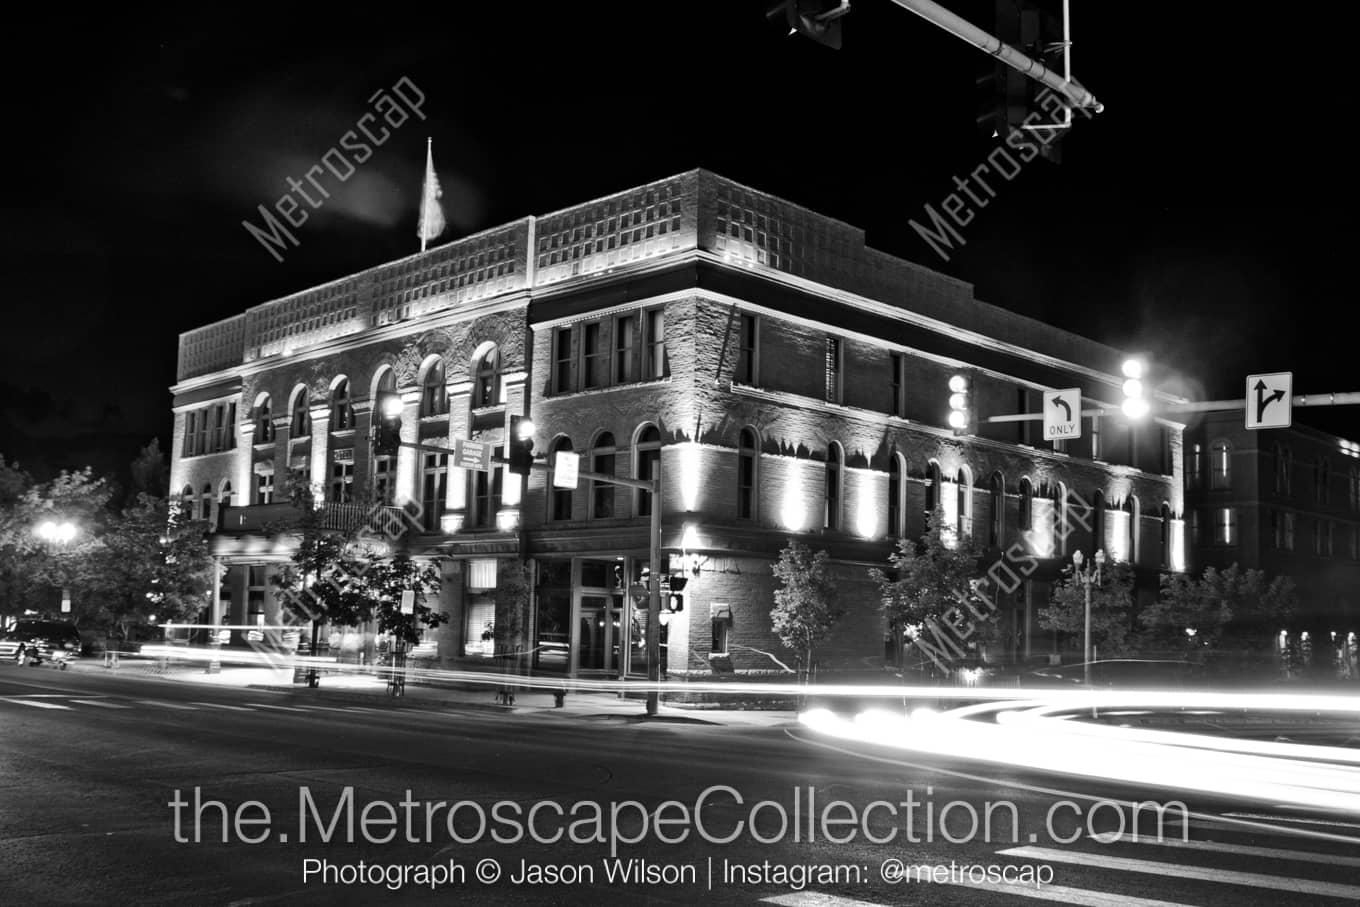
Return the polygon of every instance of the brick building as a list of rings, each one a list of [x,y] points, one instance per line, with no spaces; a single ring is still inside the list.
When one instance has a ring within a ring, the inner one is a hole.
[[[1301,608],[1291,626],[1278,628],[1281,644],[1310,642],[1315,665],[1318,653],[1330,652],[1341,662],[1356,664],[1356,638],[1360,628],[1360,444],[1302,426],[1283,429],[1246,430],[1241,411],[1210,413],[1192,422],[1185,432],[1186,517],[1189,524],[1190,565],[1193,570],[1237,564],[1295,580]]]
[[[266,531],[290,506],[279,499],[289,474],[310,482],[335,523],[355,520],[357,489],[419,512],[412,552],[441,560],[444,581],[439,604],[453,619],[426,646],[447,666],[484,660],[486,630],[497,618],[496,591],[522,557],[531,563],[531,627],[536,669],[585,675],[641,669],[646,613],[629,594],[648,558],[650,493],[586,480],[574,492],[551,488],[540,471],[529,477],[459,470],[440,454],[403,448],[396,458],[372,458],[367,440],[376,392],[396,389],[405,403],[404,439],[437,445],[478,438],[503,451],[511,415],[529,414],[537,426],[536,451],[578,450],[583,469],[626,477],[662,477],[662,565],[689,578],[684,610],[665,617],[668,673],[775,670],[790,657],[771,634],[772,562],[792,537],[830,553],[845,614],[823,652],[823,668],[879,668],[886,658],[884,621],[867,568],[885,565],[895,536],[919,536],[935,503],[995,556],[1015,543],[1035,557],[1040,569],[1000,601],[1001,655],[1022,659],[1050,652],[1059,642],[1036,626],[1035,610],[1047,601],[1047,582],[1078,547],[1133,561],[1150,590],[1160,569],[1182,569],[1181,424],[1150,420],[1133,428],[1120,416],[1085,417],[1080,440],[1046,442],[1037,422],[991,423],[962,438],[944,426],[950,375],[967,374],[978,414],[1038,413],[1043,389],[1080,387],[1088,409],[1118,401],[1120,355],[1116,350],[982,302],[968,284],[868,248],[862,231],[699,169],[554,213],[529,217],[254,308],[181,336],[171,482],[212,518],[224,582],[207,618],[237,625],[281,620],[266,577],[289,553],[288,536]]]

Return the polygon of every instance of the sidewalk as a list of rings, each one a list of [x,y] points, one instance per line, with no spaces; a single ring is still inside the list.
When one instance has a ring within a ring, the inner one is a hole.
[[[645,721],[745,727],[783,727],[797,724],[797,713],[785,710],[689,709],[660,704],[657,716],[645,715],[645,701],[604,692],[567,692],[560,700],[552,692],[521,687],[513,688],[513,705],[501,702],[502,678],[489,674],[484,685],[406,683],[403,696],[390,696],[384,676],[364,673],[323,673],[316,688],[293,682],[294,670],[224,665],[217,673],[208,673],[202,665],[173,664],[162,670],[154,660],[124,657],[117,668],[108,668],[100,658],[85,658],[71,663],[70,670],[85,673],[292,693],[299,696],[324,700],[485,711],[524,715],[531,714],[588,720]]]

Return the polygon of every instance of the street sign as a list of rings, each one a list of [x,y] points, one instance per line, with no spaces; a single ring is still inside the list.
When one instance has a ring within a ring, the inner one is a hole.
[[[1290,427],[1292,419],[1292,372],[1248,375],[1246,382],[1245,429],[1282,428]]]
[[[415,595],[414,590],[408,589],[402,591],[401,600],[401,614],[413,615],[415,608]]]
[[[491,447],[485,442],[460,439],[455,439],[454,446],[454,465],[458,468],[488,471],[491,467]]]
[[[553,470],[553,486],[559,488],[574,489],[578,487],[579,465],[580,456],[577,452],[563,450],[556,452]]]
[[[1044,392],[1043,415],[1043,436],[1045,440],[1062,440],[1081,438],[1081,388],[1071,388]]]

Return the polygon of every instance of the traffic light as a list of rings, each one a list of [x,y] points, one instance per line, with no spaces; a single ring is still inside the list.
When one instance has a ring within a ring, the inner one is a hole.
[[[973,419],[971,408],[968,377],[961,374],[955,374],[949,381],[950,396],[949,401],[950,412],[948,416],[948,423],[956,435],[968,434],[972,427]]]
[[[683,576],[673,575],[669,579],[669,592],[666,605],[668,611],[674,613],[683,611],[684,605],[684,597],[683,592],[689,580]]]
[[[1150,406],[1145,396],[1142,382],[1143,370],[1143,363],[1136,359],[1128,359],[1123,365],[1123,373],[1125,377],[1122,387],[1124,397],[1121,408],[1126,417],[1132,420],[1140,419],[1149,412]]]
[[[511,415],[510,420],[509,462],[508,467],[509,472],[526,476],[530,473],[533,462],[534,434],[535,428],[531,420],[526,417]]]
[[[841,49],[841,17],[850,11],[849,0],[784,0],[768,8],[767,19],[774,19],[782,13],[790,30],[788,34],[801,34],[834,49]]]
[[[379,391],[375,403],[375,422],[373,432],[373,456],[393,456],[397,455],[401,442],[400,434],[402,425],[402,415],[404,407],[399,393],[392,391]]]
[[[1054,93],[1035,80],[997,59],[990,63],[977,80],[981,95],[977,123],[985,135],[1006,142],[1013,130],[1020,131],[1026,143],[1036,147],[1040,156],[1055,163],[1061,162],[1059,140],[1066,130],[1060,127],[1048,130],[1023,128],[1024,121],[1034,112],[1033,126],[1059,123],[1063,114],[1050,103],[1046,105],[1039,101],[1042,92]],[[1062,71],[1062,20],[1026,0],[996,0],[996,14],[993,33],[1001,41],[1055,71]]]

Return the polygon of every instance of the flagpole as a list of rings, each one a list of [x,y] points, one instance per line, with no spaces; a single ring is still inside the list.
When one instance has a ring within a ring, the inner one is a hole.
[[[426,173],[427,175],[432,164],[432,138],[427,136],[427,166]],[[426,231],[421,228],[421,253],[426,251],[427,242]],[[426,202],[424,197],[426,189],[422,183],[422,201],[421,212],[422,222],[425,215],[424,209]]]

